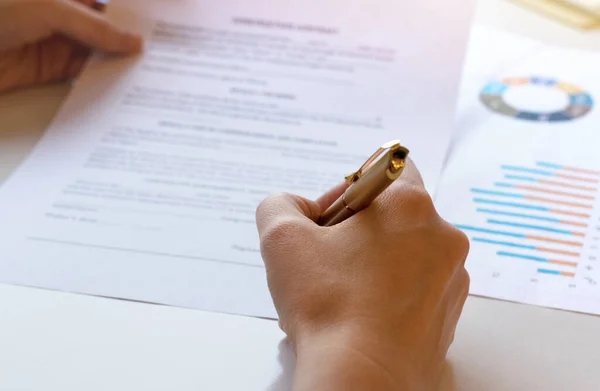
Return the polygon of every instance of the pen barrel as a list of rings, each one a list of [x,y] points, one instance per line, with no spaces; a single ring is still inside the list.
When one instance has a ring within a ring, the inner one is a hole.
[[[319,219],[319,224],[326,227],[331,226],[338,224],[352,216],[355,212],[347,208],[344,201],[344,197],[342,196],[335,201]]]
[[[326,210],[319,220],[319,224],[323,226],[332,226],[342,222],[367,207],[384,191],[400,176],[403,170],[403,165],[393,172],[391,171],[393,155],[388,155],[377,162],[357,181],[351,185],[341,197],[336,200],[332,206]]]
[[[396,177],[387,174],[389,164],[384,159],[380,167],[374,167],[357,182],[348,188],[343,197],[344,202],[347,208],[357,213],[368,206],[383,192],[395,181]]]

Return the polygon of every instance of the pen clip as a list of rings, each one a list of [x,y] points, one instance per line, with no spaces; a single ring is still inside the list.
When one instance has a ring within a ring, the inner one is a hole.
[[[375,151],[359,169],[359,170],[353,173],[346,176],[345,180],[348,184],[352,184],[359,180],[369,168],[376,160],[379,156],[383,154],[387,150],[394,150],[399,148],[402,146],[398,140],[394,140],[384,144]]]

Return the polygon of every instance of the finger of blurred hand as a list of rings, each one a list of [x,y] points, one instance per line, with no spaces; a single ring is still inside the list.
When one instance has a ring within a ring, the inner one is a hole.
[[[142,38],[137,34],[130,32],[124,31],[109,21],[100,13],[92,9],[85,4],[68,0],[58,0],[53,2],[49,16],[51,25],[54,30],[93,48],[109,52],[122,53],[135,52],[140,50],[142,46]]]
[[[96,9],[100,9],[98,8],[104,6],[104,4],[95,0],[71,0],[82,4],[86,6],[95,8]]]
[[[80,45],[72,45],[72,51],[70,56],[67,70],[64,72],[64,76],[68,79],[75,77],[80,73],[87,61],[89,57],[91,50],[88,48],[80,44]]]

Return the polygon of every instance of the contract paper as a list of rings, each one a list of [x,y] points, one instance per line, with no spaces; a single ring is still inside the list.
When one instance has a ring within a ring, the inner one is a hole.
[[[430,190],[435,189],[448,145],[472,11],[470,2],[449,12],[442,0],[408,1],[225,0],[213,1],[112,1],[108,10],[116,21],[139,27],[147,37],[144,53],[134,58],[103,58],[89,65],[37,149],[0,190],[0,278],[3,282],[254,316],[276,317],[267,287],[254,220],[255,207],[271,192],[291,192],[313,199],[341,181],[346,174],[357,169],[374,150],[391,139],[398,139],[410,149]]]
[[[535,41],[487,29],[478,29],[473,33],[458,117],[458,125],[463,131],[455,144],[436,199],[436,204],[442,216],[467,233],[471,241],[471,251],[467,261],[467,269],[471,276],[471,294],[567,310],[600,314],[600,157],[598,153],[600,114],[597,103],[600,98],[600,79],[596,76],[600,63],[600,54],[555,48]]]

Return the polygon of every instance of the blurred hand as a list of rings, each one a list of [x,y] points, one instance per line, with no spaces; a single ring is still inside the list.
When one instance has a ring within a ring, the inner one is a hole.
[[[320,214],[345,190],[344,186],[338,187],[315,202],[292,195],[276,195],[265,200],[257,209],[257,222],[270,290],[280,318],[280,323],[298,357],[294,390],[429,390],[436,385],[469,289],[469,278],[464,266],[469,246],[467,237],[438,216],[415,167],[409,161],[404,175],[368,208],[339,225],[325,228],[315,224]]]
[[[0,93],[16,88],[70,79],[78,74],[92,49],[97,49],[112,53],[129,53],[139,51],[142,45],[141,36],[121,30],[104,18],[101,13],[91,8],[95,4],[95,0],[0,0]]]

